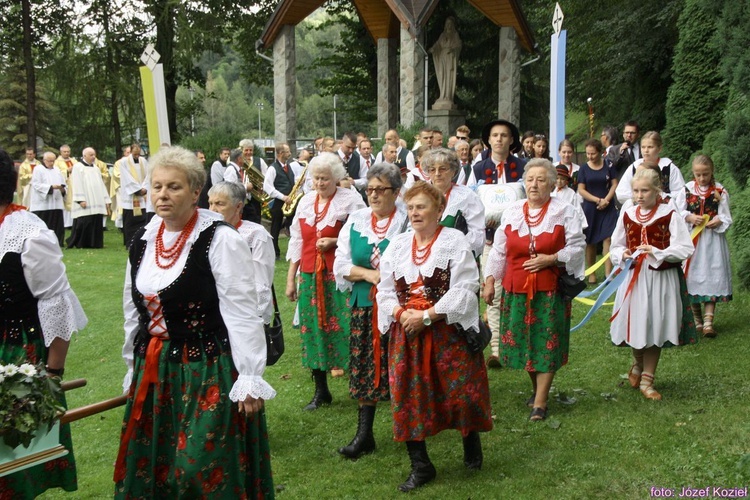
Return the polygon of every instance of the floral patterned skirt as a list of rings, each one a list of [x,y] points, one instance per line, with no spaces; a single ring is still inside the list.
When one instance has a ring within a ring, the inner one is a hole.
[[[399,442],[424,439],[447,429],[457,429],[465,436],[472,431],[490,431],[492,426],[488,381],[482,353],[471,353],[464,337],[452,326],[440,321],[416,335],[407,335],[401,325],[395,322],[391,325],[389,347],[389,378],[394,426],[394,439]],[[429,356],[426,360],[427,334],[432,336]],[[429,367],[429,374],[424,371],[426,363]]]
[[[65,456],[0,478],[0,498],[25,499],[32,499],[51,488],[61,488],[66,491],[70,492],[78,490],[75,460],[73,451],[70,424],[60,425],[60,443],[70,452]],[[28,336],[22,331],[23,345],[18,345],[5,342],[3,333],[3,340],[0,344],[0,361],[4,364],[13,363],[19,365],[26,362],[34,364],[47,361],[47,350],[42,339],[37,336]],[[67,404],[63,393],[61,404],[67,408]]]
[[[513,293],[503,290],[500,300],[500,332],[501,342],[500,346],[501,362],[506,367],[534,372],[548,373],[557,371],[568,362],[571,314],[571,302],[564,299],[562,295],[556,292],[538,292],[533,296],[528,313],[526,303],[527,297],[525,293]]]
[[[127,446],[125,461],[125,478],[115,484],[115,498],[193,498],[228,499],[275,498],[271,472],[270,455],[264,410],[248,418],[239,413],[237,404],[230,401],[229,394],[237,375],[229,352],[223,352],[216,357],[178,363],[168,362],[169,343],[166,339],[159,357],[158,374],[159,384],[149,386],[141,417]],[[133,393],[144,375],[145,359],[136,356],[131,394],[125,411],[123,434],[133,408]]]
[[[375,375],[376,371],[372,330],[372,307],[352,307],[350,347],[350,394],[353,399],[368,401],[387,401],[390,397],[388,378],[388,335],[380,335],[380,379],[377,389],[375,385]]]
[[[298,304],[299,306],[300,332],[302,348],[302,365],[308,368],[326,371],[335,368],[348,369],[349,363],[350,312],[346,294],[337,290],[333,273],[325,273],[323,279],[325,305],[326,327],[320,328],[318,321],[318,306],[316,292],[315,273],[301,273],[301,279]]]

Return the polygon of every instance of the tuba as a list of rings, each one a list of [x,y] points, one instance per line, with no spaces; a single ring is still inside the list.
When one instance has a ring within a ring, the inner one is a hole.
[[[289,202],[285,202],[282,208],[282,212],[284,216],[291,216],[294,212],[300,200],[304,194],[302,188],[306,178],[306,174],[309,164],[305,164],[304,168],[289,194]]]
[[[243,163],[243,169],[245,173],[245,179],[254,185],[251,191],[250,190],[251,197],[257,201],[262,205],[268,201],[268,195],[263,190],[264,178],[262,174],[250,166],[247,165],[247,163]]]

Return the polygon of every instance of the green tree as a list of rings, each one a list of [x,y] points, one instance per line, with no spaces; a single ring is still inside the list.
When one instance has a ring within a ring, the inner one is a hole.
[[[720,2],[709,2],[705,0],[688,0],[678,22],[680,34],[679,41],[676,47],[672,70],[674,82],[669,88],[666,110],[667,127],[665,131],[665,153],[679,165],[685,165],[693,152],[701,148],[706,133],[721,127],[724,122],[723,113],[717,111],[725,108],[728,88],[723,83],[724,79],[721,72],[708,70],[720,66],[722,53],[720,45],[714,38],[721,13]]]

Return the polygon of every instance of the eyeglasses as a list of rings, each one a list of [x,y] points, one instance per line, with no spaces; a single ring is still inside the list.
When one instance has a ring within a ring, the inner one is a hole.
[[[376,188],[366,188],[365,192],[369,197],[373,194],[378,194],[376,195],[380,196],[384,195],[387,190],[392,190],[395,188],[391,187],[378,187]]]
[[[436,167],[438,168],[432,167],[427,169],[427,173],[432,174],[430,175],[437,173],[444,173],[449,171],[452,170],[448,167],[440,166],[442,167]]]
[[[468,137],[461,136],[457,136],[458,141],[459,140],[463,140],[468,141]]]

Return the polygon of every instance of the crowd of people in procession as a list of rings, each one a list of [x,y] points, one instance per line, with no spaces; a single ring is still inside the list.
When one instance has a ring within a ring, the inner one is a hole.
[[[492,430],[488,368],[524,369],[530,376],[529,421],[544,421],[554,375],[568,362],[572,301],[561,285],[565,278],[597,284],[597,273],[584,271],[604,254],[606,283],[621,269],[611,323],[611,343],[633,350],[628,382],[648,400],[662,399],[653,382],[662,348],[696,343],[698,336],[715,337],[715,304],[732,300],[731,268],[726,233],[732,222],[727,191],[716,181],[710,157],[696,155],[689,183],[670,159],[661,157],[662,141],[658,131],[641,134],[636,121],[626,122],[620,145],[611,126],[584,143],[586,163],[574,164],[575,145],[566,138],[558,146],[559,162],[553,165],[546,135],[519,131],[513,123],[499,119],[484,125],[480,138],[471,139],[469,127],[460,126],[444,145],[442,131],[424,127],[411,150],[395,129],[387,132],[380,152],[364,134],[314,140],[315,153],[302,148],[296,160],[288,143],[276,144],[274,161],[267,164],[250,139],[220,151],[218,159],[206,167],[204,153],[166,146],[147,160],[137,143],[127,147],[110,172],[87,147],[77,162],[66,144],[38,163],[31,148],[17,173],[8,155],[0,149],[0,271],[3,327],[0,362],[44,362],[49,375],[62,377],[69,339],[87,320],[66,278],[61,251],[66,226],[72,228],[67,247],[101,248],[107,216],[121,229],[128,256],[123,297],[127,404],[114,475],[116,497],[274,496],[264,403],[277,393],[263,378],[266,361],[265,329],[274,313],[273,277],[283,231],[288,231],[286,297],[297,304],[294,322],[300,333],[302,365],[311,370],[314,390],[306,412],[332,403],[327,377],[348,373],[350,396],[357,401],[357,427],[351,442],[337,451],[354,460],[376,450],[373,424],[378,403],[390,401],[394,440],[405,443],[412,470],[399,488],[404,493],[434,480],[437,472],[427,453],[426,438],[450,428],[461,432],[465,467],[480,470],[483,460],[480,433]],[[31,498],[50,487],[76,488],[75,469],[68,425],[61,435],[71,454],[50,464],[0,478],[0,488]],[[501,186],[513,188],[519,199],[498,209],[487,192]],[[486,317],[480,315],[480,299],[486,303]]]

